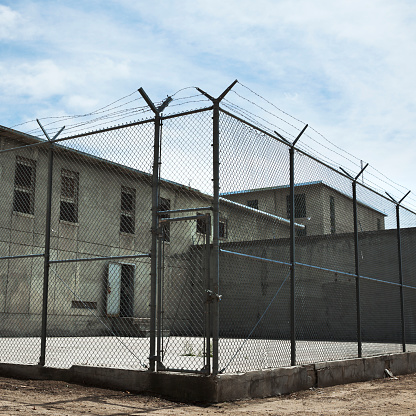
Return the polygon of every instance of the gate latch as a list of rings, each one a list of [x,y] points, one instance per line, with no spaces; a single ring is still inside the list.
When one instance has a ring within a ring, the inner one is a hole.
[[[220,301],[222,299],[222,295],[215,293],[214,292],[210,290],[206,290],[206,292],[208,296],[208,300],[211,301],[215,301],[213,300]]]

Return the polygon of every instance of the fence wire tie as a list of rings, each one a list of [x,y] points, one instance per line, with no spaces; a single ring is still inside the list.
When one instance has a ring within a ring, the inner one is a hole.
[[[290,272],[289,272],[273,297],[270,302],[266,309],[253,328],[249,334],[227,364],[225,366],[222,370],[219,371],[219,373],[223,373],[239,353],[245,344],[251,336],[266,314],[272,304],[282,288],[285,283],[290,275]]]
[[[215,300],[220,301],[221,301],[222,297],[222,295],[216,293],[211,290],[208,290],[207,288],[206,292],[208,296],[208,301],[211,302]]]
[[[54,272],[56,276],[67,288],[83,305],[99,322],[105,326],[121,345],[127,349],[137,360],[142,367],[146,369],[148,369],[147,365],[143,364],[139,357],[127,346],[103,320],[86,304],[59,275],[57,271],[52,268],[51,268],[53,272]]]

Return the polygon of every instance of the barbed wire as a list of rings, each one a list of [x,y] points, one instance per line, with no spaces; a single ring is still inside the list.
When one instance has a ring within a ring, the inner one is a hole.
[[[65,133],[75,134],[80,133],[87,128],[96,128],[139,117],[151,111],[147,105],[139,106],[129,106],[144,99],[140,96],[129,100],[132,95],[137,94],[137,90],[136,90],[112,102],[93,111],[83,114],[68,115],[45,117],[38,119],[45,122],[44,127],[50,127],[58,123],[76,121],[66,125]],[[271,106],[275,111],[271,111],[253,100],[234,90],[230,90],[234,96],[252,105],[258,110],[256,113],[240,106],[228,98],[223,100],[222,105],[227,109],[258,127],[274,135],[274,131],[278,131],[288,138],[295,139],[296,135],[281,124],[299,133],[301,127],[294,124],[299,123],[305,126],[305,122],[283,110],[261,95],[239,81],[238,84],[259,99]],[[309,125],[308,129],[303,136],[312,142],[313,146],[309,145],[304,139],[297,143],[297,147],[311,155],[320,159],[335,169],[342,168],[348,170],[352,170],[351,166],[345,166],[345,164],[330,157],[328,152],[355,166],[361,163],[361,159],[337,145],[313,127]],[[377,189],[385,192],[380,183],[389,187],[401,194],[406,188],[393,180],[371,165],[366,172],[366,182]],[[178,109],[190,104],[205,103],[209,100],[203,94],[199,93],[175,98],[174,102],[164,111],[170,114],[173,108]],[[191,85],[178,90],[169,97],[173,98],[184,91],[197,88]],[[36,120],[30,120],[10,127],[14,128],[36,122]],[[26,131],[27,134],[39,133],[41,129],[37,127]],[[412,195],[405,200],[408,204],[416,201]],[[268,116],[273,117],[278,123],[271,122]],[[319,147],[324,148],[325,152],[318,151]],[[159,105],[165,100],[160,100]]]
[[[361,159],[337,145],[313,127],[309,125],[309,129],[329,144],[339,151],[337,151],[308,134],[303,134],[315,143],[320,146],[353,164],[356,165],[362,161]],[[408,189],[394,181],[384,174],[372,166],[370,170],[366,171],[366,181],[373,186],[375,186],[384,193],[386,191],[373,181],[368,179],[369,176],[399,192],[400,193]],[[300,123],[306,124],[305,122],[295,117],[281,109],[271,102],[245,85],[239,82],[240,85],[262,100],[270,105],[281,113]],[[268,114],[270,114],[281,120],[285,123],[293,127],[294,125],[281,117],[266,109],[244,96],[233,91],[236,95],[260,109]],[[309,151],[314,151],[310,155],[318,154],[322,157],[323,155],[314,148],[307,147]],[[325,160],[330,161],[333,166],[340,165],[337,162],[325,156]],[[298,146],[300,148],[306,145],[301,141]],[[415,201],[415,199],[410,196],[407,200],[407,205],[409,200]],[[373,170],[378,173],[378,175],[370,171]]]

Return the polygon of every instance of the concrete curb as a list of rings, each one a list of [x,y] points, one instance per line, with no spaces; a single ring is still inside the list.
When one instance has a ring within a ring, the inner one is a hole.
[[[30,365],[0,363],[0,376],[29,379],[42,379],[57,380],[119,390],[126,390],[132,392],[157,394],[173,400],[185,402],[199,402],[212,403],[236,400],[277,396],[314,387],[326,387],[341,384],[371,380],[384,377],[385,369],[389,369],[395,375],[406,374],[416,372],[416,351],[407,353],[392,354],[370,357],[317,363],[308,365],[270,369],[249,372],[242,374],[223,374],[215,376],[208,376],[195,374],[162,372],[155,373],[140,371],[99,367],[73,366],[68,369],[60,369]]]

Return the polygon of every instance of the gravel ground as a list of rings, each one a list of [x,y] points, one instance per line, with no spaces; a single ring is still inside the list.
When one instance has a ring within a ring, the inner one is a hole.
[[[230,415],[337,415],[361,416],[370,415],[416,415],[416,373],[392,379],[384,379],[320,389],[312,389],[280,397],[203,406],[199,406],[173,402],[153,396],[132,394],[126,391],[121,392],[53,381],[18,380],[0,377],[0,415],[44,415],[52,416],[99,415],[125,416],[142,415],[186,415],[190,416],[215,414]]]

